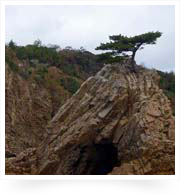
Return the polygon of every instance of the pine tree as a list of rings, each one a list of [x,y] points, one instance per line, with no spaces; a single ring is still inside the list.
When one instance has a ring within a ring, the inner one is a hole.
[[[12,40],[11,40],[8,45],[10,48],[14,50],[16,47],[16,43]]]
[[[135,57],[137,50],[145,48],[142,46],[149,44],[156,44],[156,42],[157,38],[161,37],[162,33],[158,31],[154,32],[150,32],[135,36],[131,37],[124,36],[120,34],[118,35],[109,36],[110,42],[106,43],[101,43],[100,46],[97,47],[96,50],[110,50],[112,51],[101,54],[103,56],[112,62],[113,60],[116,61],[121,59],[130,58],[133,70],[134,72],[135,70],[135,65],[134,67],[135,61]],[[130,52],[131,54],[128,53]]]

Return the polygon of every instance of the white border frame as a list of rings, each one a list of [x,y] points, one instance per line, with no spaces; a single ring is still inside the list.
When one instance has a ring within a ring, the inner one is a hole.
[[[176,109],[175,132],[175,175],[113,175],[103,176],[99,175],[95,176],[91,175],[35,175],[5,175],[5,115],[5,57],[5,6],[8,5],[175,5],[175,70],[176,74],[175,79],[176,85],[175,89],[176,91],[175,98],[176,108],[180,107],[178,100],[180,99],[180,87],[177,87],[177,83],[179,85],[180,81],[180,77],[179,72],[180,74],[179,59],[179,1],[1,1],[1,62],[0,71],[1,75],[0,79],[0,83],[3,91],[2,90],[3,97],[1,97],[1,112],[1,123],[2,127],[1,132],[1,178],[4,179],[42,180],[75,180],[73,179],[80,180],[121,180],[119,179],[128,180],[142,180],[165,179],[179,179],[179,136],[179,131],[180,127],[178,118],[176,117],[180,116],[180,110]]]

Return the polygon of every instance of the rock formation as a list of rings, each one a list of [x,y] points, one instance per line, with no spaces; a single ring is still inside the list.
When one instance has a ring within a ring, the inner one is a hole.
[[[38,87],[35,83],[24,80],[18,75],[11,71],[6,64],[6,81],[5,85],[6,105],[5,103],[6,109],[6,115],[5,119],[6,125],[5,133],[6,137],[6,152],[17,154],[30,147],[37,146],[37,144],[43,140],[43,136],[44,132],[43,128],[45,128],[47,121],[51,119],[51,110],[52,108],[51,97],[47,90],[43,88]]]
[[[51,120],[53,113],[56,113],[61,105],[70,97],[69,93],[61,86],[56,83],[65,75],[56,67],[49,67],[47,75],[47,79],[44,79],[44,85],[38,83],[35,78],[38,74],[33,75],[28,79],[23,79],[19,73],[12,71],[8,64],[6,64],[5,78],[5,93],[6,105],[5,103],[6,111],[5,115],[6,125],[6,156],[9,157],[11,152],[11,154],[16,154],[16,155],[30,147],[36,147],[43,139],[44,129],[50,119]]]
[[[26,149],[19,153],[18,154],[18,155],[10,158],[6,158],[5,165],[5,169],[6,175],[30,175],[37,174],[36,161],[37,157],[36,156],[36,148],[31,148],[33,147]]]
[[[99,72],[95,76],[91,77],[84,82],[79,90],[63,105],[45,128],[46,133],[42,142],[38,147],[36,152],[37,158],[36,162],[37,174],[117,174],[175,174],[174,136],[175,132],[174,125],[174,118],[171,112],[170,103],[168,99],[158,87],[159,77],[156,71],[143,68],[138,66],[137,73],[131,72],[129,63],[125,62],[121,64],[107,65]]]

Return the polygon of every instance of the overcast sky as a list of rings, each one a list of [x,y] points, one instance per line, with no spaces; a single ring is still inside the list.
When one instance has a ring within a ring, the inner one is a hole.
[[[32,6],[6,5],[5,20],[6,43],[12,39],[19,45],[24,45],[33,43],[37,39],[41,39],[43,44],[58,44],[63,48],[67,46],[71,46],[78,49],[82,46],[86,49],[94,53],[98,53],[94,49],[101,43],[108,42],[109,40],[108,36],[120,34],[131,36],[151,31],[159,31],[163,33],[162,37],[158,39],[156,45],[148,45],[142,50],[137,52],[136,59],[137,63],[143,63],[148,67],[153,67],[165,71],[170,71],[175,69],[175,7],[170,5],[149,6],[139,5],[124,6],[124,5],[107,6],[103,5],[83,6],[76,5],[66,6],[59,5],[45,6],[40,5]]]

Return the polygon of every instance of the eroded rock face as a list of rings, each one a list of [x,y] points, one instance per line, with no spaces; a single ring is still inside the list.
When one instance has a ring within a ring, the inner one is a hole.
[[[16,156],[11,156],[11,158],[6,158],[5,161],[5,169],[6,175],[32,175],[37,173],[36,162],[36,148],[29,148],[21,152]]]
[[[44,138],[44,130],[47,124],[52,118],[59,109],[59,108],[71,95],[59,84],[59,80],[63,78],[63,73],[58,68],[54,67],[49,67],[46,75],[44,75],[44,79],[40,80],[37,79],[39,75],[35,70],[32,73],[29,77],[25,79],[20,73],[12,70],[8,64],[6,64],[5,79],[5,100],[6,98],[5,107],[6,111],[5,116],[6,153],[12,153],[17,155],[21,152],[27,149],[32,147],[36,147]],[[8,154],[5,156],[9,158]]]
[[[6,70],[5,74],[6,78],[5,81],[5,98],[6,100],[5,105],[6,109],[5,116],[5,125],[6,152],[8,151],[17,155],[21,152],[28,148],[37,146],[43,139],[44,129],[51,117],[52,104],[50,95],[46,89],[38,87],[36,84],[30,81],[29,82],[23,79],[18,75],[11,71],[8,65],[6,65]]]
[[[37,160],[38,170],[37,174],[132,174],[174,174],[174,118],[171,112],[170,103],[168,99],[158,87],[159,77],[155,71],[149,70],[139,67],[136,74],[131,72],[128,63],[120,64],[106,65],[102,70],[82,84],[80,89],[62,106],[46,128],[46,135],[44,140],[37,149]]]

